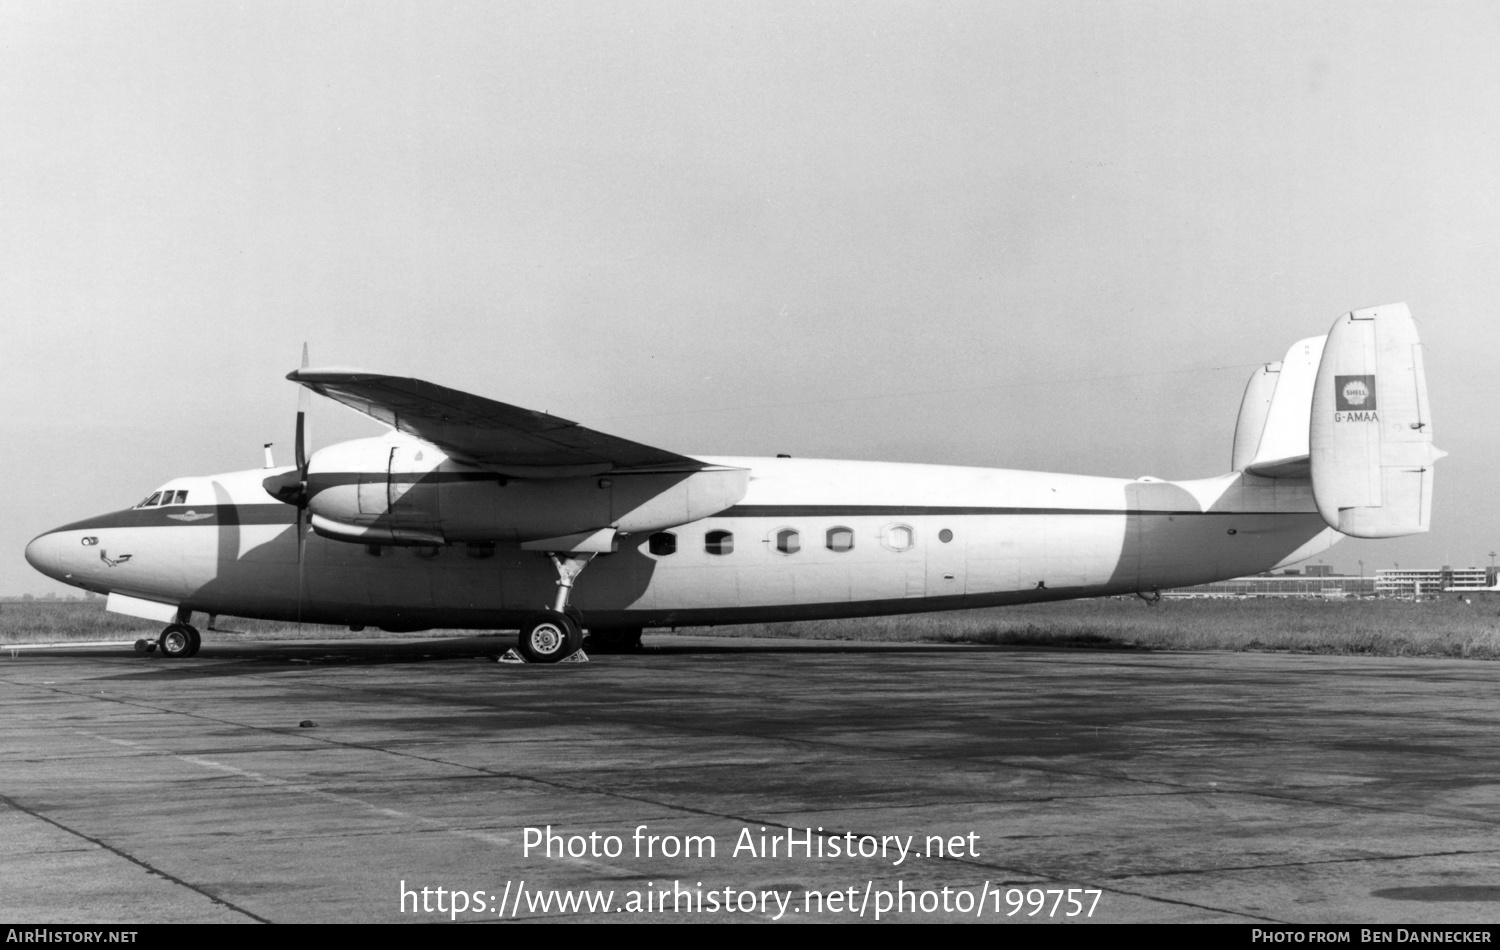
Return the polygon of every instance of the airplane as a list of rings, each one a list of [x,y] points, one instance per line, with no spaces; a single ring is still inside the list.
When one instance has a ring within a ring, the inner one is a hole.
[[[1428,531],[1435,460],[1421,343],[1405,303],[1355,310],[1253,373],[1241,401],[1228,474],[1190,480],[1128,479],[967,467],[791,458],[696,457],[637,443],[548,415],[415,379],[340,368],[301,367],[286,378],[300,384],[295,465],[261,469],[169,480],[133,507],[61,526],[30,541],[26,560],[47,576],[107,596],[107,609],[167,624],[155,645],[165,658],[191,658],[202,644],[193,614],[226,615],[406,632],[429,628],[519,630],[518,651],[531,663],[576,659],[587,629],[590,646],[636,647],[645,628],[868,616],[1135,594],[1150,600],[1163,590],[1262,572],[1318,555],[1342,537],[1383,538]],[[319,394],[383,422],[387,433],[309,451],[305,418],[309,393]]]

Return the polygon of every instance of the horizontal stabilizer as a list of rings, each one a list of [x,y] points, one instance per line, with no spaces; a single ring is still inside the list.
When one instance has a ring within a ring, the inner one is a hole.
[[[1429,531],[1434,462],[1445,454],[1434,447],[1421,348],[1415,324],[1405,303],[1358,310],[1340,318],[1330,332],[1313,391],[1309,435],[1312,485],[1317,508],[1327,524],[1345,535],[1367,538],[1392,537]]]

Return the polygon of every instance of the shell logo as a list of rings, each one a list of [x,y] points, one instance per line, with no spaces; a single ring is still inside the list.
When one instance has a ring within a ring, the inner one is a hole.
[[[1374,374],[1363,374],[1359,375],[1336,376],[1334,380],[1335,411],[1339,413],[1353,413],[1361,420],[1370,421],[1364,418],[1377,409],[1377,397],[1376,378]]]

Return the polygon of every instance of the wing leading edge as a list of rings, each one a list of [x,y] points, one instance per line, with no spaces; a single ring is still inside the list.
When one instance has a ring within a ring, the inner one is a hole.
[[[566,477],[614,471],[696,471],[717,467],[693,458],[586,428],[568,419],[514,406],[421,380],[350,369],[298,369],[286,377],[319,394],[365,414],[399,431],[436,445],[450,454],[514,477]]]

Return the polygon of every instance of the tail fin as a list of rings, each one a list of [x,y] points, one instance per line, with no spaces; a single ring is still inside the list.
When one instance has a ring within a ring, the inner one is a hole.
[[[1356,311],[1339,318],[1330,332],[1318,371],[1312,398],[1309,434],[1312,485],[1317,508],[1327,524],[1343,534],[1365,538],[1392,537],[1429,531],[1434,462],[1446,454],[1434,447],[1421,347],[1413,319],[1404,302]]]
[[[1308,419],[1317,371],[1324,351],[1326,337],[1315,337],[1293,343],[1282,362],[1268,364],[1253,374],[1243,397],[1236,429],[1232,463],[1233,470],[1274,478],[1308,477],[1310,456]]]

